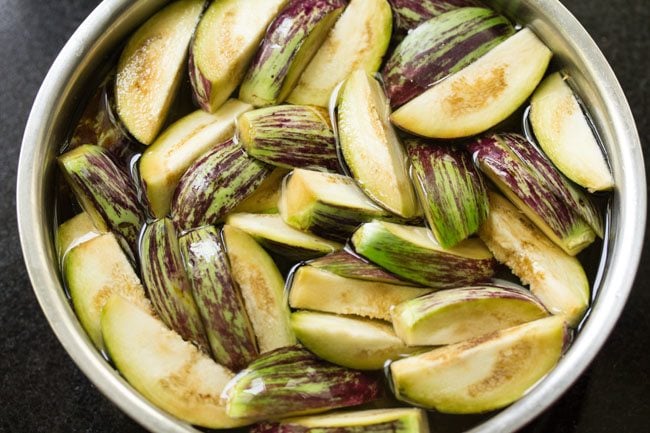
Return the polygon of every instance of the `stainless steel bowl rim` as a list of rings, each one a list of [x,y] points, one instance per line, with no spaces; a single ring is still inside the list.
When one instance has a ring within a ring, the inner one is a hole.
[[[36,97],[24,134],[17,176],[17,207],[19,232],[25,261],[35,294],[48,321],[64,348],[83,372],[113,403],[148,430],[158,432],[199,432],[194,427],[178,420],[155,407],[134,390],[105,360],[95,349],[76,319],[57,276],[50,229],[43,222],[43,174],[47,168],[44,148],[55,125],[52,120],[60,108],[60,95],[70,91],[70,83],[84,58],[92,53],[105,31],[129,11],[147,2],[149,10],[164,4],[162,0],[135,3],[130,0],[104,0],[88,17],[67,42],[50,69]],[[558,366],[523,398],[470,431],[474,433],[512,432],[522,427],[558,399],[589,365],[608,337],[621,313],[633,284],[641,253],[646,216],[646,181],[640,142],[632,114],[616,77],[595,43],[574,17],[556,0],[537,2],[523,0],[520,4],[532,4],[531,10],[542,11],[578,50],[580,58],[602,99],[608,122],[607,128],[616,147],[616,164],[613,168],[617,187],[613,205],[616,219],[604,247],[611,249],[601,283],[598,298],[579,336]],[[529,23],[534,30],[536,24],[534,19]],[[507,9],[512,2],[502,1]]]

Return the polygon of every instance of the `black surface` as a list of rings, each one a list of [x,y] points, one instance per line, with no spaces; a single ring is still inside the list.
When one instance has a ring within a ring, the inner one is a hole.
[[[2,146],[0,178],[1,215],[0,282],[0,432],[142,432],[140,428],[97,391],[72,362],[52,333],[35,299],[24,268],[17,233],[15,211],[15,177],[22,133],[31,105],[39,86],[55,56],[78,25],[98,2],[91,0],[0,0],[0,142]],[[591,366],[560,400],[526,428],[523,432],[591,432],[642,432],[650,430],[650,356],[648,350],[650,339],[650,280],[647,275],[649,253],[647,241],[637,280],[620,322]],[[618,76],[631,105],[646,151],[649,126],[650,8],[649,0],[566,0],[565,4],[576,15],[599,45]]]

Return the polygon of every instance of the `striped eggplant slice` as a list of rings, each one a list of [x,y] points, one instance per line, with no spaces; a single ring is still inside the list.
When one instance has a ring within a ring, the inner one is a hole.
[[[196,305],[202,320],[214,359],[219,363],[234,371],[241,370],[258,355],[256,340],[239,288],[234,280],[221,235],[214,226],[205,226],[188,232],[179,238],[179,246]]]
[[[224,391],[223,395],[227,400],[227,414],[233,418],[260,419],[276,419],[291,416],[323,412],[333,409],[358,405],[377,399],[381,393],[381,380],[376,376],[338,366],[321,360],[300,346],[291,346],[273,351],[263,355],[251,363],[248,367],[233,378]]]
[[[415,283],[403,280],[374,264],[352,252],[345,249],[343,250],[334,252],[322,257],[311,260],[306,263],[310,266],[327,271],[342,277],[375,282],[410,286]]]
[[[470,7],[474,6],[478,7],[483,5],[480,0],[388,0],[392,8],[394,20],[393,31],[393,38],[399,41],[410,31],[414,29],[424,22],[434,17],[460,7]]]
[[[411,175],[429,226],[441,246],[447,248],[454,246],[476,232],[488,215],[489,207],[486,187],[482,177],[473,163],[470,154],[464,150],[453,146],[429,143],[416,139],[410,139],[404,142],[411,162]]]
[[[252,193],[264,180],[271,172],[271,168],[265,164],[249,157],[241,147],[231,139],[218,145],[193,163],[181,178],[174,194],[172,201],[171,214],[177,229],[183,231],[209,224],[215,224],[231,210]]]
[[[57,229],[55,240],[57,255],[60,263],[62,263],[65,255],[73,248],[78,245],[103,234],[95,226],[87,212],[83,211],[82,212],[60,224]]]
[[[382,74],[387,95],[393,108],[399,107],[422,93],[435,83],[447,76],[459,71],[480,57],[514,33],[514,28],[507,18],[490,9],[473,7],[455,9],[424,22],[408,34],[396,48],[384,67]]]
[[[516,206],[523,212],[554,242],[569,254],[575,255],[594,241],[595,233],[587,222],[578,214],[575,202],[570,202],[557,190],[556,177],[561,182],[561,176],[552,166],[544,164],[543,157],[524,137],[517,134],[494,134],[479,138],[469,143],[468,148],[473,153],[479,167]]]
[[[452,248],[444,249],[435,240],[431,232],[423,227],[407,226],[381,221],[375,221],[361,225],[350,239],[355,252],[400,277],[431,288],[444,289],[468,285],[487,280],[493,276],[496,263],[491,253],[479,239],[471,238],[464,241]]]
[[[180,251],[176,231],[170,219],[164,218],[147,225],[142,235],[140,247],[140,255],[142,279],[149,297],[157,314],[164,323],[186,340],[194,343],[206,353],[210,353],[209,344],[198,308],[192,293],[191,283],[187,277]]]
[[[375,409],[359,411],[349,411],[295,418],[291,418],[275,422],[267,421],[255,425],[251,428],[250,433],[429,433],[426,412],[421,409],[413,408],[392,408],[390,409]]]
[[[342,0],[290,0],[270,25],[264,38],[240,87],[239,98],[256,106],[277,105],[285,100],[296,85],[301,74],[325,39],[329,31],[347,4]]]
[[[271,172],[254,192],[232,209],[231,213],[240,213],[273,214],[278,213],[278,209],[277,205],[281,194],[283,179],[290,171],[286,169],[277,167]]]
[[[536,297],[522,287],[501,287],[494,285],[478,285],[435,292],[397,305],[391,312],[393,326],[397,335],[408,345],[441,345],[452,344],[549,316],[548,311]]]
[[[322,171],[339,172],[340,170],[336,149],[334,135],[328,112],[325,108],[303,105],[281,105],[270,107],[262,108],[242,114],[237,118],[237,139],[242,146],[250,156],[275,166],[287,168],[303,168]]]
[[[400,219],[377,205],[365,195],[352,179],[346,176],[335,174],[296,169],[285,179],[278,206],[280,214],[286,223],[298,229],[311,232],[322,237],[344,243],[361,223],[377,219],[399,220]]]
[[[88,213],[98,230],[104,232],[109,230],[118,236],[120,242],[125,249],[132,257],[136,257],[138,237],[145,220],[145,216],[138,199],[137,189],[132,179],[118,164],[108,149],[95,145],[84,144],[58,157],[58,162],[66,179],[84,210]]]

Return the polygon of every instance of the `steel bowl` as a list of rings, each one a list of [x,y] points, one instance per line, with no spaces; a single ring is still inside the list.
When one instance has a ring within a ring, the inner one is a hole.
[[[97,82],[97,72],[105,60],[135,28],[164,4],[165,0],[105,0],[93,11],[72,36],[54,62],[41,87],[33,106],[23,139],[17,178],[17,206],[19,230],[24,257],[34,290],[43,311],[56,335],[73,360],[99,390],[139,424],[153,432],[199,432],[195,428],[159,410],[140,395],[103,359],[81,327],[64,292],[54,246],[54,194],[55,156],[70,127],[71,119],[86,95],[89,83]],[[523,426],[559,398],[587,367],[601,347],[617,321],[631,289],[640,257],[646,218],[646,183],[641,145],[630,109],[615,75],[594,42],[576,19],[557,0],[496,0],[496,7],[515,21],[530,26],[553,51],[557,62],[569,72],[581,97],[588,107],[606,148],[617,187],[609,204],[610,229],[603,244],[604,251],[594,289],[595,296],[590,315],[572,346],[556,368],[519,401],[494,415],[470,432],[512,432]]]

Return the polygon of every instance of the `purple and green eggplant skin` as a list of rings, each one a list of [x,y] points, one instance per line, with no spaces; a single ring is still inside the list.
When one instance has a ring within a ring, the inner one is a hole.
[[[311,260],[306,263],[310,266],[315,267],[333,273],[342,277],[361,280],[408,286],[415,285],[412,282],[403,280],[374,264],[352,252],[344,250],[334,252],[322,257]]]
[[[374,375],[338,366],[321,360],[301,346],[290,346],[269,352],[254,360],[247,368],[236,375],[226,387],[223,394],[227,402],[226,411],[229,417],[256,420],[285,418],[283,417],[323,412],[333,409],[358,405],[372,401],[380,397],[381,391],[381,379]]]
[[[514,33],[514,28],[508,19],[490,9],[473,7],[455,9],[423,23],[407,35],[397,47],[387,62],[382,73],[386,91],[393,108],[399,107],[424,92],[433,84],[447,76],[459,71],[483,55]]]
[[[401,39],[411,30],[416,28],[422,23],[434,17],[458,8],[465,7],[479,7],[483,5],[479,0],[388,0],[392,8],[394,19],[394,38]]]
[[[58,161],[64,175],[82,206],[89,214],[98,228],[105,227],[117,235],[122,245],[132,257],[136,257],[138,238],[145,221],[145,216],[139,202],[136,186],[132,179],[121,167],[109,150],[96,145],[84,144],[58,157]]]
[[[304,168],[313,170],[333,172],[341,172],[336,150],[335,137],[327,110],[321,107],[298,105],[280,105],[258,109],[244,113],[237,118],[237,135],[239,142],[250,156],[275,166],[287,168]]]
[[[206,353],[210,353],[209,346],[204,327],[192,293],[191,284],[187,277],[180,251],[176,231],[170,219],[164,218],[147,225],[142,235],[140,247],[141,272],[147,293],[157,314],[164,323],[186,340],[193,342]]]
[[[528,208],[524,212],[528,211],[538,217],[530,219],[555,242],[569,254],[574,255],[593,241],[594,233],[589,225],[578,214],[575,203],[569,202],[560,194],[549,176],[559,176],[553,167],[540,167],[540,158],[544,157],[538,152],[524,147],[532,148],[532,144],[522,135],[510,133],[502,133],[480,137],[468,144],[468,149],[481,170],[490,178],[498,180],[497,184],[504,194],[518,198],[521,203],[514,203]],[[540,226],[540,221],[547,226]]]
[[[191,284],[193,296],[203,323],[213,356],[217,362],[234,371],[241,370],[258,355],[258,351],[255,336],[244,305],[239,289],[233,279],[226,251],[219,232],[212,226],[205,226],[191,231],[180,237],[179,244],[188,278]]]
[[[278,15],[268,28],[266,35],[252,62],[240,88],[239,99],[259,107],[279,104],[287,98],[299,79],[300,74],[316,51],[317,46],[307,46],[322,43],[328,31],[346,6],[346,2],[342,0],[291,0]],[[322,39],[318,42],[315,38]]]
[[[480,226],[487,218],[489,210],[489,202],[484,181],[474,164],[469,153],[461,149],[447,145],[439,145],[416,139],[409,139],[405,144],[411,163],[411,174],[429,225],[441,246],[445,248],[452,247],[477,232]]]
[[[194,162],[181,178],[173,196],[171,214],[177,229],[183,232],[202,226],[216,223],[255,190],[271,172],[272,168],[264,163],[249,157],[240,145],[230,140],[216,146],[210,151]]]
[[[188,74],[192,90],[192,99],[196,106],[207,112],[212,112],[212,108],[210,104],[210,97],[212,89],[212,83],[205,77],[197,66],[194,60],[193,47],[193,43],[190,43],[188,55]]]

